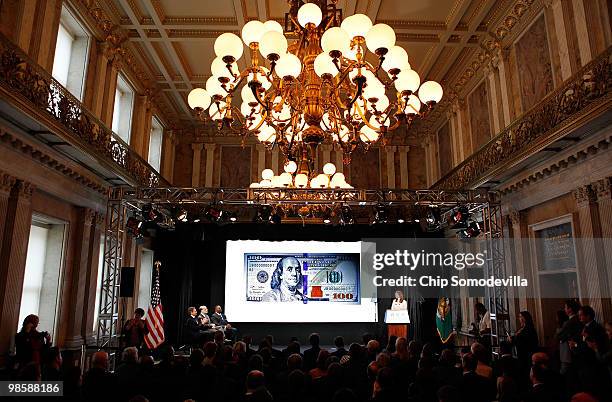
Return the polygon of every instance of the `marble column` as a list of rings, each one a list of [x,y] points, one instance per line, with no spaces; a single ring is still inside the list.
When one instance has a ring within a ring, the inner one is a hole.
[[[573,15],[578,43],[578,49],[580,56],[581,65],[583,66],[593,59],[593,55],[591,49],[589,28],[587,22],[584,0],[572,0]],[[591,28],[595,30],[595,27]]]
[[[212,143],[205,144],[206,154],[206,159],[205,182],[205,187],[209,187],[209,188],[213,186],[213,179],[214,155],[216,144]]]
[[[610,317],[612,313],[609,298],[605,301],[601,299],[609,294],[606,267],[604,261],[604,252],[599,241],[601,237],[601,229],[599,219],[599,212],[597,206],[597,199],[595,193],[590,185],[586,185],[574,190],[574,195],[576,202],[580,227],[580,232],[579,245],[581,250],[582,262],[581,267],[577,270],[582,273],[581,280],[582,294],[583,298],[587,298],[590,305],[596,312],[599,318],[606,317]]]
[[[331,162],[331,155],[332,145],[330,144],[323,144],[322,146],[321,144],[322,154],[322,164],[324,165]]]
[[[203,147],[204,143],[192,143],[191,146],[193,151],[192,168],[192,187],[200,187],[201,162],[201,154]],[[207,168],[208,170],[208,165]]]
[[[432,168],[430,159],[429,158],[429,146],[430,148],[429,140],[430,139],[426,138],[422,144],[423,149],[424,147],[424,159],[426,174],[426,184],[428,188],[431,184],[432,182],[432,178],[431,172]]]
[[[529,237],[528,230],[524,213],[516,210],[511,210],[509,214],[509,218],[512,225],[512,241],[514,246],[512,250],[515,256],[514,260],[516,265],[516,274],[528,280],[529,287],[525,288],[521,287],[517,289],[520,310],[537,311],[541,309],[536,309],[534,299],[536,297],[535,292],[537,279],[531,263],[529,247],[528,241]]]
[[[495,70],[494,66],[490,63],[484,66],[484,74],[486,78],[487,82],[487,87],[490,95],[489,100],[491,108],[490,109],[490,113],[492,117],[493,129],[493,136],[497,135],[500,130],[500,126],[497,89],[495,75]]]
[[[547,6],[551,8],[553,16],[556,36],[557,38],[557,45],[559,56],[561,75],[561,81],[565,81],[572,75],[572,71],[567,33],[568,28],[564,14],[563,5],[563,0],[547,0]]]
[[[607,273],[608,291],[612,293],[612,273],[611,269],[612,265],[612,178],[608,177],[608,178],[600,180],[592,184],[592,187],[596,194],[597,200],[597,205],[599,216],[601,231],[601,236],[605,260],[604,266],[607,267],[606,272]],[[610,297],[612,296],[609,292],[605,297]]]
[[[0,255],[0,357],[4,357],[8,351],[11,339],[18,326],[19,311],[23,285],[28,244],[32,217],[32,209],[31,200],[34,187],[29,183],[16,179],[6,203],[6,214],[2,218],[4,222],[4,230]],[[5,178],[4,185],[8,184]]]
[[[107,125],[107,127],[112,127],[112,122],[114,109],[115,93],[117,86],[117,82],[118,74],[122,67],[122,63],[119,56],[117,49],[113,49],[111,57],[109,59],[109,64],[106,69],[105,85],[103,90],[104,94],[101,110],[101,119],[103,123]]]
[[[107,70],[109,66],[109,60],[108,58],[111,54],[110,45],[106,42],[95,42],[95,55],[89,63],[87,74],[87,82],[85,86],[85,90],[84,103],[95,116],[101,119],[104,100],[106,82]]]
[[[397,149],[399,158],[400,180],[400,188],[405,189],[409,188],[410,183],[409,182],[408,159],[408,154],[411,146],[398,146]]]
[[[69,316],[61,319],[65,326],[66,335],[64,343],[64,348],[74,350],[78,349],[84,344],[85,340],[83,329],[84,311],[86,307],[85,302],[86,290],[88,286],[88,268],[90,259],[92,226],[95,219],[95,212],[87,208],[79,208],[75,241],[73,251],[73,267],[71,271],[70,302]]]
[[[173,130],[164,130],[163,137],[162,153],[161,168],[161,174],[168,182],[173,183],[173,176],[175,153],[176,135]]]
[[[275,174],[276,175],[278,175],[282,172],[279,172],[279,151],[278,147],[275,146],[272,151],[271,160],[271,167]]]
[[[343,157],[343,151],[339,148],[338,147],[335,151],[335,157],[336,161],[335,163],[337,172],[344,173],[345,167],[344,168]]]
[[[264,145],[260,143],[256,144],[257,156],[258,154],[257,161],[257,167],[256,178],[254,181],[258,182],[262,180],[261,173],[265,168],[266,170],[266,149]]]
[[[138,153],[144,160],[148,161],[148,152],[150,137],[152,113],[150,98],[145,94],[135,95],[134,108],[132,115],[132,119],[130,141],[130,147]]]
[[[386,164],[387,188],[392,189],[396,187],[395,156],[396,146],[386,146],[385,150],[386,158]]]
[[[451,121],[453,129],[453,134],[455,138],[455,142],[457,145],[457,149],[455,153],[457,158],[455,163],[458,164],[460,163],[465,159],[463,135],[463,131],[462,127],[461,120],[459,101],[455,100],[451,105],[450,111],[451,109],[453,119]]]
[[[500,82],[500,91],[503,119],[503,128],[509,125],[511,121],[511,113],[510,115],[512,98],[509,93],[510,78],[508,75],[509,71],[508,64],[508,60],[510,52],[506,49],[499,49],[497,56],[497,65]]]
[[[98,270],[103,267],[99,267],[100,247],[101,238],[105,223],[104,214],[100,213],[96,213],[92,221],[87,264],[86,269],[86,279],[82,323],[81,332],[87,345],[91,345],[95,344],[95,333],[93,332],[95,311],[95,302],[96,292],[99,285],[98,280]]]

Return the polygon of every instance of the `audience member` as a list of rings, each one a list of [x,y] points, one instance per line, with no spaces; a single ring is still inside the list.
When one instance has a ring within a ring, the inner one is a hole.
[[[319,345],[320,343],[320,337],[318,333],[312,333],[309,337],[310,348],[306,349],[303,354],[304,358],[304,369],[309,370],[315,367],[316,361],[317,358],[321,349]]]

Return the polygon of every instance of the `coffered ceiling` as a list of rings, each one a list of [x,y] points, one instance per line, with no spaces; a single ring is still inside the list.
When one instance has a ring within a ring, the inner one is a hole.
[[[99,3],[128,38],[128,44],[135,56],[135,62],[140,63],[158,89],[162,91],[161,103],[166,105],[165,114],[177,124],[185,127],[196,123],[186,101],[187,94],[194,86],[203,86],[210,73],[210,64],[214,57],[213,44],[219,34],[229,31],[238,34],[245,22],[254,19],[262,20],[275,19],[282,23],[289,8],[286,0],[110,0]],[[341,8],[344,16],[360,13],[367,14],[375,22],[383,22],[393,27],[397,35],[398,44],[407,50],[410,63],[423,79],[438,80],[446,88],[460,77],[476,53],[483,51],[482,42],[495,36],[489,33],[515,2],[506,0],[339,0],[337,6]],[[244,68],[244,56],[241,61]]]

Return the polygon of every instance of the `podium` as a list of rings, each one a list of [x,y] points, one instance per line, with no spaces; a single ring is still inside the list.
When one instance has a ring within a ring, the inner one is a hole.
[[[409,315],[407,310],[392,310],[388,309],[385,313],[385,319],[384,321],[387,325],[387,333],[389,337],[394,335],[398,337],[402,337],[407,338],[408,332],[408,326],[410,323]]]

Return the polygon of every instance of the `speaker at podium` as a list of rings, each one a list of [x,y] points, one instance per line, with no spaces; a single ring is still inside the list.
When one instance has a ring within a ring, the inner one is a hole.
[[[388,309],[385,313],[385,317],[384,321],[387,325],[387,330],[388,336],[394,336],[407,338],[408,330],[408,325],[410,324],[410,320],[408,310],[403,309],[401,310],[396,310]]]

